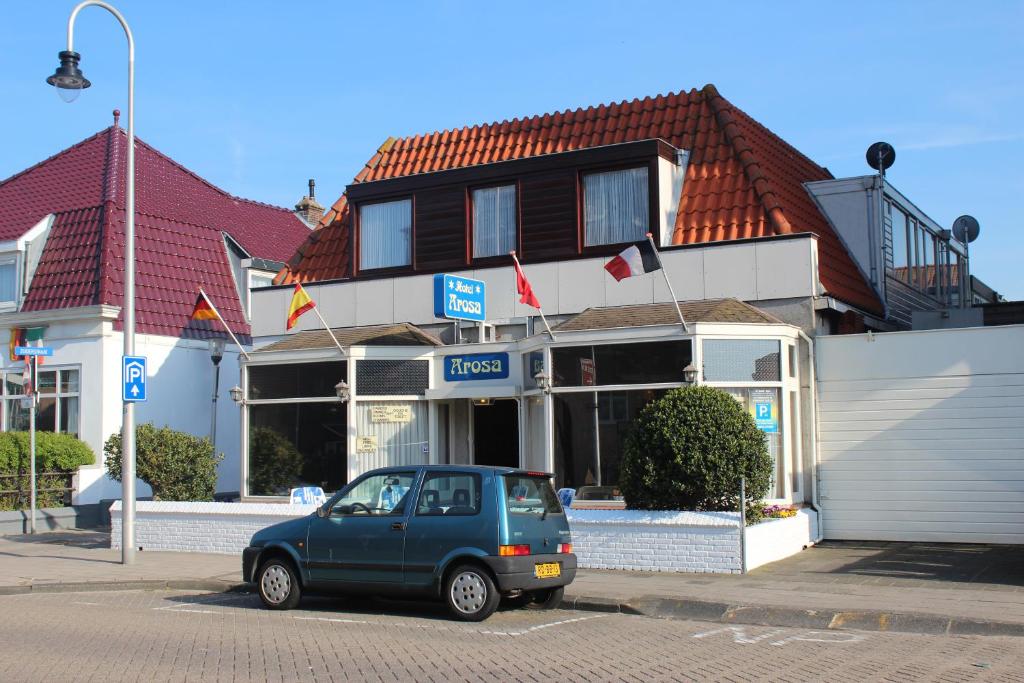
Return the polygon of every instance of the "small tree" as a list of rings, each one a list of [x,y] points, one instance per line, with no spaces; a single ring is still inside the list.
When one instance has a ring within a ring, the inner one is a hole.
[[[248,491],[253,495],[275,495],[287,492],[291,485],[299,481],[304,460],[302,455],[288,439],[269,427],[260,427],[250,431],[249,448],[250,457],[248,479]]]
[[[740,477],[745,476],[748,499],[758,500],[767,493],[771,482],[772,464],[765,437],[752,418],[735,399],[725,392],[709,387],[687,387],[673,390],[643,408],[626,440],[619,484],[629,508],[659,510],[737,510]]]
[[[157,428],[150,422],[136,427],[136,461],[138,477],[150,486],[155,500],[200,501],[213,501],[217,477],[216,468],[223,456],[216,456],[214,447],[208,438],[177,431],[167,427]],[[104,445],[107,473],[114,480],[121,481],[122,455],[122,441],[120,433],[113,433]]]

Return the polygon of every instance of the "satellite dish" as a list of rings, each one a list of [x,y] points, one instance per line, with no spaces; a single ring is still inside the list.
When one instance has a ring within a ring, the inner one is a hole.
[[[952,230],[953,235],[960,243],[967,244],[976,240],[980,232],[980,226],[977,220],[973,216],[967,215],[962,215],[953,221]]]
[[[885,170],[891,167],[895,161],[896,155],[894,148],[889,143],[880,141],[873,144],[869,147],[866,153],[866,159],[869,166],[878,171],[884,176]]]

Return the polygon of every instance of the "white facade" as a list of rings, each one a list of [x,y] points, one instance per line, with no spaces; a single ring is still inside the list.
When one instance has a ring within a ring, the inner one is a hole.
[[[817,344],[821,436],[820,453],[820,494],[825,538],[978,543],[1024,543],[1024,358],[1024,326],[1013,326],[906,332],[819,338]]]
[[[103,462],[103,445],[110,435],[120,431],[122,422],[121,375],[123,335],[112,327],[119,311],[116,307],[96,306],[87,308],[2,315],[0,319],[0,335],[9,336],[11,327],[46,327],[41,345],[53,347],[55,355],[46,358],[40,369],[77,369],[79,373],[79,436],[96,454],[96,465],[79,468],[74,502],[78,504],[96,503],[104,499],[121,498],[121,484],[107,478]],[[148,358],[148,401],[136,405],[136,424],[148,422],[201,436],[210,434],[213,385],[213,368],[207,342],[154,335],[136,334],[136,354]],[[239,411],[228,395],[228,389],[239,381],[238,350],[229,345],[221,363],[221,378],[217,409],[217,451],[226,455],[218,470],[217,491],[238,491],[240,483],[239,434]],[[3,366],[5,372],[20,372],[24,363],[12,361],[5,355]],[[150,495],[149,487],[138,480],[137,491],[141,498]],[[2,428],[9,429],[7,405]]]

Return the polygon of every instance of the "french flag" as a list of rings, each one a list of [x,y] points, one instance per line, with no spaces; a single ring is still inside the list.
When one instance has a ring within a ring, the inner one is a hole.
[[[631,245],[605,264],[604,268],[618,281],[633,276],[651,272],[661,269],[661,263],[649,239]]]

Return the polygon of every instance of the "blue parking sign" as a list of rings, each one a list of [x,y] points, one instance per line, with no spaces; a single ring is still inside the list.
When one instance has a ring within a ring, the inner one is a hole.
[[[122,372],[123,378],[123,402],[142,402],[147,400],[147,358],[139,356],[124,356]]]

